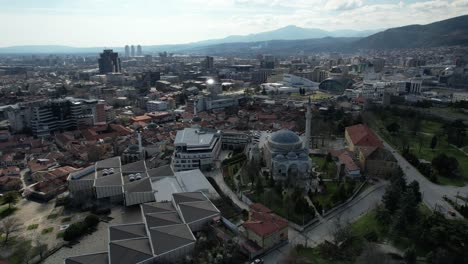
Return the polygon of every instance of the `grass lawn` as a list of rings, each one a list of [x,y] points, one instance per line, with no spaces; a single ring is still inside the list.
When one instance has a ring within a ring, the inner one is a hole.
[[[38,228],[38,224],[31,224],[33,225],[29,225],[27,228],[27,230],[33,230]]]
[[[254,193],[252,194],[253,202],[258,202],[263,204],[269,208],[278,215],[299,225],[301,225],[308,222],[314,218],[315,212],[312,207],[309,212],[304,215],[298,214],[294,211],[294,204],[292,203],[288,205],[286,198],[282,199],[274,190],[265,188],[264,192],[260,194]],[[292,194],[286,194],[283,196],[290,195]]]
[[[47,216],[47,219],[56,219],[58,216],[58,214],[54,213],[55,214],[51,214]]]
[[[52,232],[54,228],[52,227],[48,227],[50,228],[43,229],[41,232],[42,235],[48,234]]]
[[[374,131],[383,137],[383,139],[396,148],[401,151],[402,149],[402,142],[401,137],[404,136],[408,139],[411,151],[419,158],[431,162],[433,158],[440,154],[445,154],[456,158],[459,164],[460,171],[463,178],[454,179],[441,176],[438,176],[439,183],[445,185],[464,186],[464,182],[468,180],[468,156],[456,148],[449,145],[446,137],[438,137],[438,142],[436,147],[433,151],[430,146],[433,135],[441,133],[443,124],[440,122],[425,120],[421,121],[421,129],[419,134],[415,135],[407,130],[403,125],[405,122],[397,116],[390,116],[384,121],[376,117],[370,124]],[[394,122],[399,124],[402,126],[399,133],[392,134],[387,131],[386,126]]]
[[[62,218],[61,222],[63,223],[70,222],[71,221],[71,217],[65,217],[63,218]]]
[[[324,182],[325,186],[326,186],[326,190],[320,193],[316,194],[312,197],[312,201],[317,201],[323,206],[325,210],[328,210],[332,208],[335,204],[340,203],[340,201],[333,201],[333,196],[336,191],[337,193],[337,191],[339,187],[339,183],[335,181],[330,181],[332,182]],[[349,190],[348,189],[351,184],[350,181],[345,181],[347,182],[341,183],[345,185],[345,190]],[[360,183],[356,183],[356,187],[358,184]],[[350,195],[353,193],[349,194]]]
[[[313,160],[314,165],[317,165],[317,171],[319,172],[323,172],[323,174],[321,174],[323,178],[330,179],[335,178],[337,169],[336,164],[333,162],[328,162],[328,164],[326,164],[326,159],[325,157],[317,156],[311,156],[312,162]]]
[[[57,232],[56,238],[59,239],[63,238],[64,236],[64,232],[59,232],[58,234]]]

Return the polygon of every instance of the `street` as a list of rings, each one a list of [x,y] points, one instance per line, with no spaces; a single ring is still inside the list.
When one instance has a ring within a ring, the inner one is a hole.
[[[423,197],[423,201],[432,211],[436,208],[444,213],[450,210],[456,212],[451,205],[444,201],[443,196],[445,195],[454,200],[457,193],[463,196],[468,195],[468,187],[466,184],[464,187],[446,186],[438,185],[430,181],[425,177],[403,157],[391,146],[383,140],[385,148],[391,152],[398,162],[398,163],[403,170],[406,176],[408,182],[415,180],[419,182],[420,188]],[[462,219],[462,216],[457,213],[457,217]]]

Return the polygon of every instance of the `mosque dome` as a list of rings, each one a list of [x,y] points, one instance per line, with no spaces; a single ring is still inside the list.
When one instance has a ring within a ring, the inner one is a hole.
[[[301,141],[301,140],[298,135],[291,131],[287,130],[279,130],[281,131],[274,132],[271,136],[271,140],[273,143],[282,144],[295,144]]]

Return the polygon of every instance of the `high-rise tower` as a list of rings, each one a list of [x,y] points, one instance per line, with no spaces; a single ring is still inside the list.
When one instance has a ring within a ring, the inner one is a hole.
[[[135,57],[135,46],[133,45],[131,45],[131,57]]]
[[[125,56],[126,58],[130,57],[130,49],[129,45],[126,45],[125,48]]]
[[[310,148],[311,130],[312,120],[311,101],[310,96],[307,104],[306,121],[305,135],[304,144],[304,148],[308,149]]]
[[[114,52],[110,49],[106,49],[100,54],[100,58],[98,60],[99,67],[99,71],[102,75],[103,74],[114,72],[121,72],[121,67],[120,60],[118,57],[118,53]]]
[[[137,45],[137,56],[143,56],[142,49],[141,45]]]

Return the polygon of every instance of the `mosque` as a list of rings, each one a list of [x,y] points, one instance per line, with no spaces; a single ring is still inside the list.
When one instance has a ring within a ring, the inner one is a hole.
[[[280,130],[271,134],[267,139],[267,141],[263,147],[263,157],[275,181],[280,181],[303,187],[307,190],[311,189],[312,175],[312,161],[309,157],[308,152],[310,146],[311,128],[312,113],[311,112],[311,102],[307,103],[306,124],[306,132],[303,139],[293,132],[289,130]]]

